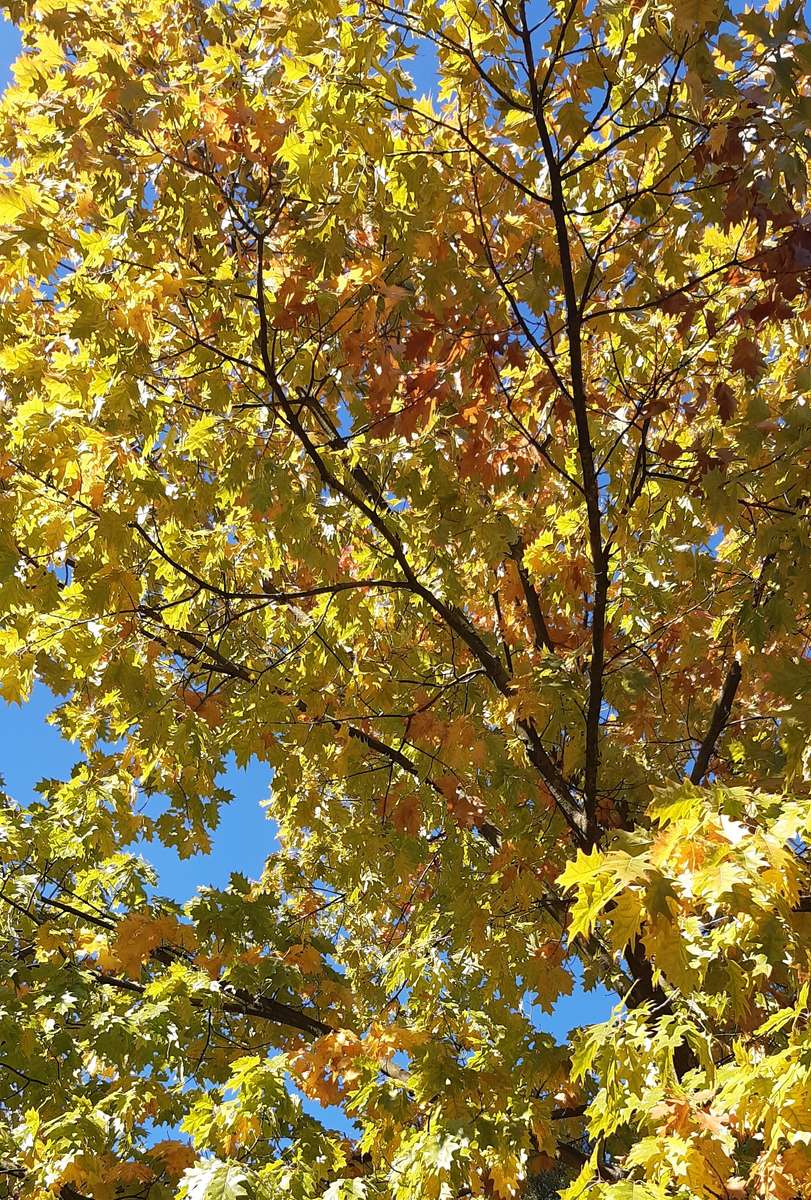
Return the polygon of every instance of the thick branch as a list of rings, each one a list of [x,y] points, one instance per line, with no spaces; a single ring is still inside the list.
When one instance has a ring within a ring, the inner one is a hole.
[[[541,607],[539,597],[523,562],[523,544],[520,539],[510,546],[511,557],[515,563],[524,594],[526,604],[535,635],[535,644],[538,649],[544,648],[550,651],[554,651],[554,644],[551,638]]]
[[[534,117],[550,179],[551,207],[554,219],[562,274],[571,374],[570,394],[574,413],[587,516],[590,554],[594,576],[594,598],[592,614],[592,650],[589,673],[589,692],[586,719],[584,788],[589,840],[597,839],[596,809],[599,759],[599,731],[602,700],[605,618],[608,590],[608,564],[602,536],[598,478],[595,465],[588,418],[581,335],[582,321],[581,307],[575,285],[562,176],[545,118],[542,98],[538,87],[531,35],[527,20],[525,2],[520,7],[523,45]]]

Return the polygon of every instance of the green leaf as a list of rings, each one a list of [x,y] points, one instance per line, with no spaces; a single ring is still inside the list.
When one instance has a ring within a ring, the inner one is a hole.
[[[189,1168],[185,1171],[181,1179],[182,1194],[190,1200],[241,1200],[247,1193],[248,1174],[241,1164],[213,1159],[201,1165]]]

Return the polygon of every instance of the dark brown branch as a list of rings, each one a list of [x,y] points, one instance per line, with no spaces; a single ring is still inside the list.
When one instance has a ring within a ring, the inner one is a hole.
[[[22,1080],[29,1084],[34,1084],[42,1086],[46,1086],[46,1081],[34,1076],[30,1076],[23,1071],[0,1059],[0,1068],[7,1070]]]
[[[265,601],[272,604],[295,604],[307,599],[324,595],[331,596],[347,591],[371,588],[394,589],[406,589],[410,586],[405,581],[378,578],[357,580],[346,580],[302,590],[282,591],[274,588],[268,583],[263,583],[262,591],[258,592],[227,589],[204,579],[169,554],[160,543],[154,538],[137,522],[132,522],[132,527],[162,559],[200,589],[215,594],[226,600],[252,600]]]
[[[536,590],[523,563],[523,541],[519,539],[510,546],[511,557],[515,563],[524,594],[526,604],[535,635],[535,644],[538,649],[544,648],[553,652],[555,647],[550,635],[541,607],[539,598]]]
[[[599,487],[591,439],[583,363],[581,331],[582,325],[581,307],[576,289],[567,221],[566,204],[561,173],[545,118],[543,100],[538,87],[532,39],[526,16],[526,6],[523,0],[520,7],[523,46],[534,117],[550,179],[551,205],[556,231],[564,294],[571,375],[571,398],[575,419],[578,448],[586,506],[590,554],[594,576],[594,596],[591,620],[592,650],[589,671],[589,691],[586,717],[584,787],[588,839],[593,842],[598,838],[596,815],[599,757],[599,738],[604,660],[605,615],[608,595],[608,561],[602,538]]]
[[[725,679],[720,697],[716,705],[709,727],[700,747],[689,778],[693,784],[700,784],[708,769],[717,742],[729,719],[732,707],[742,676],[741,664],[737,658],[733,662]]]
[[[38,896],[38,902],[44,905],[75,916],[95,926],[109,930],[115,929],[115,922],[81,910],[63,901],[58,900],[52,897]]]
[[[416,779],[420,779],[420,773],[415,764],[401,751],[378,738],[352,725],[346,727],[349,735],[367,746]],[[480,835],[496,850],[501,846],[501,831],[490,822],[485,821],[475,826]],[[437,794],[444,798],[444,794],[434,780],[428,778],[425,783]],[[319,719],[340,729],[340,722],[326,718]]]
[[[220,983],[223,1000],[222,1011],[232,1014],[251,1016],[278,1024],[312,1036],[320,1036],[334,1031],[333,1027],[322,1021],[315,1015],[278,1001],[253,995],[243,988],[232,988]],[[96,979],[101,985],[139,995],[145,994],[145,986],[137,981],[127,979],[108,972],[98,971],[83,964],[77,968]],[[164,964],[169,956],[163,947],[163,953],[159,950],[152,953],[150,957]],[[209,1005],[200,997],[192,997],[191,1002],[193,1007],[208,1009]]]
[[[493,593],[493,601],[505,659],[509,670],[513,672],[513,664],[511,652],[506,634],[506,630],[498,590]]]
[[[701,783],[707,771],[718,741],[729,720],[732,708],[742,676],[741,663],[736,656],[728,671],[708,729],[700,746],[690,776],[690,781],[696,785]],[[752,604],[755,609],[760,605],[765,587],[767,573],[775,556],[771,554],[764,558],[760,573],[753,592]]]

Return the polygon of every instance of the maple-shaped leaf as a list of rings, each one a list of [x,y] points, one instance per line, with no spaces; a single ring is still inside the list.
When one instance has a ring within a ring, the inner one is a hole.
[[[764,363],[761,351],[756,344],[750,338],[742,337],[736,342],[731,359],[731,365],[733,369],[743,371],[750,379],[756,379],[763,373]]]
[[[734,415],[737,404],[737,398],[734,391],[725,381],[718,383],[715,389],[714,396],[722,422],[726,423],[730,421]]]
[[[185,1170],[180,1180],[180,1195],[190,1200],[240,1200],[248,1193],[248,1174],[242,1165],[234,1162],[225,1162],[214,1158],[200,1166],[190,1167]]]

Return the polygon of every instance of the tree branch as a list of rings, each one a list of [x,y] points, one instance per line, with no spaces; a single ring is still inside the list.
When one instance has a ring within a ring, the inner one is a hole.
[[[692,783],[697,785],[701,783],[707,771],[717,743],[730,718],[732,706],[742,677],[742,671],[740,659],[736,656],[728,671],[708,729],[700,746],[689,778]],[[752,601],[753,608],[758,608],[762,599],[766,583],[766,576],[775,556],[771,554],[764,558],[759,576],[753,592]]]
[[[520,538],[510,546],[510,554],[516,566],[530,618],[535,634],[535,644],[537,649],[546,649],[553,652],[555,648],[544,617],[537,592],[523,563],[523,542]]]
[[[388,509],[387,500],[359,465],[350,469],[350,473],[368,500],[337,478],[313,442],[281,385],[271,356],[268,324],[264,293],[263,242],[260,234],[257,250],[256,300],[259,316],[259,344],[267,382],[288,424],[316,469],[322,484],[344,499],[367,519],[388,545],[412,592],[432,608],[464,643],[483,668],[490,681],[503,696],[510,696],[513,691],[509,673],[499,657],[491,652],[462,609],[447,605],[420,581],[406,554],[404,545],[398,533],[389,527],[377,507]],[[543,777],[560,811],[581,846],[591,836],[578,800],[543,746],[533,722],[521,720],[518,724],[530,761]]]
[[[543,101],[538,87],[532,40],[527,20],[525,0],[520,0],[521,33],[533,111],[550,179],[551,205],[555,225],[562,276],[571,372],[571,397],[577,433],[577,440],[586,506],[590,554],[594,576],[594,597],[591,622],[592,648],[589,672],[589,691],[586,717],[584,787],[588,838],[593,843],[598,837],[596,813],[599,759],[599,731],[602,702],[602,682],[605,650],[604,646],[605,618],[608,590],[608,564],[602,536],[598,478],[595,466],[588,416],[581,339],[582,318],[575,283],[562,178],[543,111]]]
[[[717,742],[729,719],[733,702],[742,677],[741,663],[736,657],[726,676],[720,697],[716,705],[709,727],[700,747],[690,774],[690,781],[694,784],[700,784],[706,773]]]

